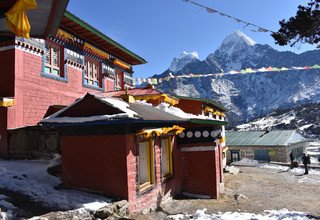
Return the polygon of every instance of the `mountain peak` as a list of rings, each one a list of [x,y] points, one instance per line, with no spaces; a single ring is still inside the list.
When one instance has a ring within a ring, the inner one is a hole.
[[[196,52],[191,52],[189,53],[185,51],[183,51],[178,59],[181,59],[186,57],[199,59],[198,53]]]
[[[242,32],[238,30],[236,30],[229,35],[223,40],[222,44],[228,44],[230,43],[245,42],[248,46],[252,46],[256,44],[256,42]]]
[[[176,72],[180,70],[187,64],[192,62],[196,60],[199,60],[199,57],[197,52],[190,52],[190,53],[183,51],[180,56],[179,58],[174,58],[170,65],[169,70]]]

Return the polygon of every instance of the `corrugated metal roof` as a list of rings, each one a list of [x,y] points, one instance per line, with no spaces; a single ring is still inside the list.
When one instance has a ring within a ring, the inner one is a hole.
[[[292,143],[291,138],[292,140],[292,138],[296,132],[296,130],[275,130],[267,132],[265,131],[230,131],[226,132],[226,141],[228,146],[285,146],[289,143]],[[302,141],[297,139],[296,142]]]

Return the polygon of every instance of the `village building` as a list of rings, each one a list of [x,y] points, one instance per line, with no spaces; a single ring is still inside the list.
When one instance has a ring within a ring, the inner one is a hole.
[[[133,66],[146,63],[144,59],[124,47],[71,13],[63,10],[63,2],[65,7],[68,1],[60,1],[55,6],[56,14],[60,15],[58,20],[48,18],[49,26],[41,36],[30,32],[31,39],[14,36],[0,36],[0,43],[0,142],[0,158],[27,159],[49,158],[59,151],[62,157],[62,178],[64,183],[72,187],[98,192],[128,200],[130,204],[129,211],[139,211],[149,207],[154,209],[164,197],[177,195],[183,193],[188,196],[200,198],[217,198],[224,189],[222,157],[225,148],[224,127],[227,123],[224,117],[225,109],[209,100],[174,97],[157,91],[151,88],[143,90],[133,89]],[[197,106],[197,112],[187,108],[188,103]],[[123,100],[115,99],[109,96],[119,97]],[[184,104],[176,108],[180,101]],[[164,105],[164,109],[154,107]],[[178,111],[178,116],[171,111]],[[54,16],[54,12],[46,14]],[[138,93],[130,95],[134,90]]]
[[[101,193],[128,200],[130,213],[150,208],[155,209],[165,198],[183,193],[188,196],[194,196],[200,198],[218,198],[223,189],[223,180],[221,162],[221,130],[215,119],[196,119],[194,124],[192,119],[182,118],[142,102],[137,102],[129,94],[125,100],[88,94],[65,108],[42,120],[41,124],[46,127],[56,127],[61,133],[62,177],[64,183],[69,186]],[[87,108],[88,104],[92,108]],[[196,126],[201,124],[206,126]]]
[[[225,114],[226,110],[221,104],[209,99],[204,98],[200,98],[180,96],[175,96],[169,95],[155,89],[151,84],[144,88],[137,88],[119,91],[109,92],[105,94],[109,96],[121,98],[123,95],[128,94],[132,96],[136,100],[145,101],[155,106],[163,105],[165,103],[170,106],[180,109],[184,112],[193,115],[176,114],[181,117],[185,117],[192,118],[192,115],[202,116],[206,118],[211,118],[216,120],[210,121],[209,124],[215,125],[215,128],[221,136],[220,148],[222,157],[222,165],[225,169],[227,161],[226,158],[227,147],[225,143],[225,125],[227,124],[225,120]],[[203,124],[203,120],[200,120],[197,127],[205,126],[203,127],[209,126]],[[199,117],[191,119],[194,124],[196,124]],[[197,139],[198,144],[201,145],[202,143]],[[210,145],[212,140],[208,140],[210,141],[206,141]],[[163,110],[167,108],[166,106],[162,106]]]
[[[227,162],[230,163],[238,161],[244,158],[261,161],[267,162],[271,161],[280,162],[290,162],[289,154],[292,152],[295,160],[300,160],[304,151],[307,147],[309,143],[307,139],[302,136],[297,130],[268,130],[264,131],[226,131],[226,143],[228,147],[227,156]]]
[[[111,39],[76,16],[66,11],[61,16],[61,23],[53,23],[57,26],[56,35],[42,39],[13,37],[0,37],[0,110],[0,157],[6,157],[24,154],[18,152],[25,151],[20,147],[27,144],[21,136],[27,136],[26,126],[35,126],[42,118],[71,103],[88,92],[95,93],[100,93],[133,87],[132,66],[145,63],[145,60]],[[48,140],[38,144],[35,139],[32,146],[26,146],[22,148],[40,148],[51,143],[58,143]],[[42,131],[33,127],[31,133],[35,133],[38,137]]]

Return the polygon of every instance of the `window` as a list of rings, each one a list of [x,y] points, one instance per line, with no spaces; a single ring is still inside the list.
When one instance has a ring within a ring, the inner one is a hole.
[[[85,62],[85,71],[86,69],[84,76],[84,83],[88,85],[96,86],[97,87],[101,87],[101,77],[100,64],[98,61],[91,59],[86,59]]]
[[[116,75],[116,80],[115,84],[116,90],[121,90],[122,88],[122,80],[123,76],[122,78],[123,72],[118,72],[117,70]]]
[[[242,158],[254,159],[254,151],[252,150],[242,150],[241,155],[242,153]]]
[[[139,168],[140,186],[140,190],[143,190],[147,188],[154,183],[154,166],[153,151],[152,142],[147,141],[149,142],[140,142],[139,145]]]
[[[165,139],[161,139],[161,158],[162,172],[162,176],[165,178],[170,176],[173,174],[172,163],[172,138],[169,138]]]
[[[50,43],[46,42],[45,47],[45,70],[44,72],[47,74],[50,74],[63,77],[61,69],[61,58],[60,47]]]

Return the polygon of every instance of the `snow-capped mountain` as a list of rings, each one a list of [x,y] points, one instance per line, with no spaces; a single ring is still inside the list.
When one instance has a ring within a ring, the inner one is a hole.
[[[320,50],[309,51],[299,54],[287,51],[281,52],[274,49],[268,45],[259,44],[244,34],[240,31],[234,31],[223,40],[222,43],[218,49],[212,53],[208,55],[206,59],[202,61],[193,53],[182,53],[181,58],[174,58],[169,68],[160,75],[155,75],[156,78],[164,77],[168,76],[170,72],[174,75],[182,75],[191,73],[196,74],[206,74],[227,72],[233,70],[239,70],[249,68],[259,68],[271,66],[279,68],[297,66],[311,66],[316,64],[320,64]]]
[[[254,130],[277,129],[297,129],[301,131],[306,137],[313,138],[320,138],[320,104],[307,104],[309,105],[304,105],[287,110],[280,110],[273,112],[262,118],[258,118],[249,123],[237,126],[238,130]]]
[[[192,62],[200,60],[197,52],[194,52],[188,53],[184,51],[183,51],[179,58],[174,58],[170,65],[169,70],[173,72],[176,72],[180,70],[186,65]]]
[[[233,126],[248,122],[258,117],[262,117],[274,111],[281,109],[291,109],[302,105],[309,104],[320,103],[320,69],[312,69],[308,70],[293,70],[277,72],[261,72],[246,74],[234,74],[214,75],[204,77],[174,78],[157,85],[157,89],[174,95],[207,98],[213,99],[222,103],[228,110],[228,119],[232,127]],[[198,59],[179,67],[178,71],[167,70],[159,77],[166,76],[170,73],[174,75],[182,75],[191,73],[195,74],[204,74],[224,72],[226,73],[231,70],[238,70],[247,68],[278,67],[295,67],[312,66],[320,63],[320,50],[307,51],[301,54],[296,54],[292,52],[281,52],[274,49],[267,45],[262,45],[257,43],[239,31],[235,31],[226,38],[215,52],[208,55],[206,59],[202,61]]]
[[[245,74],[227,74],[222,76],[216,75],[204,77],[186,78],[175,78],[157,85],[158,89],[171,94],[181,96],[189,96],[213,99],[222,103],[228,110],[228,118],[232,125],[236,125],[240,123],[245,123],[255,118],[264,116],[278,109],[286,109],[309,103],[320,103],[320,69],[313,69],[311,70],[293,70],[281,72],[265,72]]]

